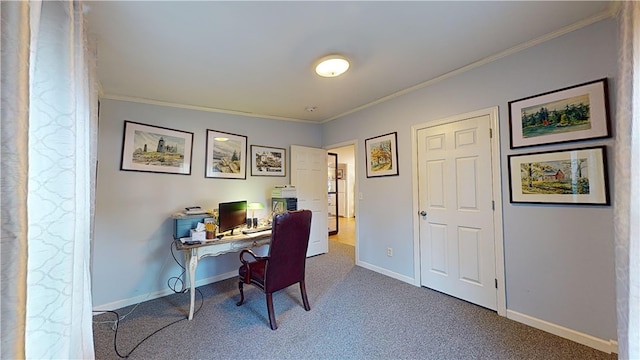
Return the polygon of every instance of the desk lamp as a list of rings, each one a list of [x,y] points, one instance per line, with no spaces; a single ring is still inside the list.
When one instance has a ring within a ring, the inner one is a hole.
[[[249,203],[247,207],[248,210],[251,210],[251,218],[253,223],[253,227],[256,228],[258,227],[258,219],[255,215],[255,210],[260,210],[264,209],[264,208],[263,204],[259,202],[254,202],[256,203]],[[251,228],[251,222],[248,218],[247,221],[247,226]]]

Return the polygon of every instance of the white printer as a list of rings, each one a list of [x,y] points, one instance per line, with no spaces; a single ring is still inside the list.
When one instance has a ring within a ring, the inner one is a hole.
[[[297,193],[296,188],[292,185],[283,185],[281,186],[277,186],[272,189],[271,193],[271,197],[274,198],[297,198]]]

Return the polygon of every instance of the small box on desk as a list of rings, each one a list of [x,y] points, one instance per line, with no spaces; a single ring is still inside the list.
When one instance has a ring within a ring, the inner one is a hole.
[[[191,241],[205,241],[206,237],[206,231],[197,231],[193,229],[191,229],[190,232],[191,237]]]

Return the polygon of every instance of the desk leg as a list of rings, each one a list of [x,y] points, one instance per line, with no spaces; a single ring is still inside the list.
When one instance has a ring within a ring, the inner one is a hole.
[[[184,277],[184,281],[182,284],[182,288],[180,292],[182,293],[186,292],[186,288],[190,288],[190,281],[189,264],[191,255],[191,251],[183,251],[183,262],[185,270]]]
[[[188,320],[192,320],[194,312],[195,296],[195,279],[196,269],[198,262],[198,257],[196,249],[192,249],[189,261],[187,276],[190,289],[190,307]]]

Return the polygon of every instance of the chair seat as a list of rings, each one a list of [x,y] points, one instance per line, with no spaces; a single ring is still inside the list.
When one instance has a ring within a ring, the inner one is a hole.
[[[251,272],[250,280],[257,282],[259,284],[264,284],[264,278],[266,261],[262,260],[251,262],[249,264]],[[239,267],[239,274],[240,278],[245,279],[247,274],[247,267],[243,265]]]

